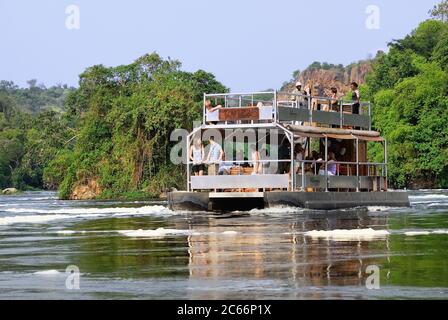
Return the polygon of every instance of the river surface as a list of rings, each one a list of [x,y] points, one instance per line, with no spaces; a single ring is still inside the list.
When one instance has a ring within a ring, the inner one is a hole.
[[[60,201],[54,192],[31,192],[13,196],[0,196],[0,299],[448,299],[448,190],[410,192],[412,207],[403,209],[379,207],[333,212],[311,212],[290,208],[278,208],[218,215],[203,212],[189,213],[177,213],[169,210],[164,202],[140,202]]]

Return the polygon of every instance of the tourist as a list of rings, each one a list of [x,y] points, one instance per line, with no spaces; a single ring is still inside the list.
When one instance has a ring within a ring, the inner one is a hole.
[[[302,163],[304,159],[305,151],[300,143],[295,146],[294,152],[295,168],[295,173],[301,173],[302,171]]]
[[[271,164],[269,161],[269,156],[268,151],[266,147],[263,147],[260,152],[260,157],[262,161],[262,174],[267,174],[269,171]]]
[[[223,161],[220,162],[219,166],[218,175],[229,175],[231,174],[231,170],[234,166],[233,162],[229,161],[225,161],[226,159],[226,155],[224,152],[223,157]]]
[[[210,147],[206,162],[208,165],[208,175],[211,176],[215,176],[218,174],[219,170],[219,165],[223,158],[224,153],[222,148],[217,142],[216,144],[215,140],[213,136],[209,138]]]
[[[262,173],[262,167],[260,154],[256,145],[252,145],[250,149],[251,149],[251,159],[253,170],[252,175],[257,175]]]
[[[330,111],[339,112],[339,101],[338,92],[337,88],[333,87],[329,90],[331,90],[330,99],[331,97],[330,110]]]
[[[192,170],[194,175],[197,176],[203,176],[205,168],[204,163],[205,154],[204,147],[200,138],[196,138],[194,141],[193,145],[190,149],[190,159],[193,163]]]
[[[319,170],[319,175],[323,175],[334,176],[337,174],[337,167],[335,155],[332,151],[328,155],[328,163],[326,167],[327,167],[327,173],[325,169],[323,169]]]
[[[352,113],[355,114],[360,114],[360,93],[358,89],[359,87],[357,83],[356,82],[352,82],[351,84],[352,96]]]
[[[219,118],[219,112],[217,111],[223,107],[220,105],[218,105],[215,107],[214,108],[210,100],[206,100],[205,102],[206,118],[208,120],[214,120],[212,121],[208,121],[207,124],[211,124],[214,125],[218,124]]]
[[[314,150],[313,150],[311,154],[311,156],[313,160],[313,162],[311,166],[312,170],[315,176],[316,175],[317,175],[321,166],[321,162],[320,164],[319,161],[323,161],[322,160],[318,152]]]
[[[296,86],[292,93],[293,94],[291,97],[291,101],[295,102],[297,107],[300,108],[308,107],[307,106],[307,98],[308,94],[306,91],[302,91],[302,84],[300,81],[296,83]]]

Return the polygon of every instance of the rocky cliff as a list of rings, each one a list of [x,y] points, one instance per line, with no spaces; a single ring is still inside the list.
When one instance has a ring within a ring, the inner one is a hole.
[[[313,95],[322,96],[327,96],[331,93],[329,91],[331,87],[337,88],[340,95],[343,96],[350,90],[350,83],[354,81],[360,84],[360,85],[365,83],[367,73],[371,71],[372,65],[372,60],[362,61],[345,67],[341,65],[337,66],[333,65],[314,63],[312,65],[302,72],[294,79],[283,86],[282,91],[290,92],[294,90],[295,84],[298,81],[302,82],[304,88],[307,86],[313,88]]]

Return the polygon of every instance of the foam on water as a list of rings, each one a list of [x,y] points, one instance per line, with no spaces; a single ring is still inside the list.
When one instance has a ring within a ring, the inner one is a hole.
[[[381,212],[388,211],[392,209],[392,207],[382,206],[370,206],[366,208],[369,210],[367,211],[372,212]]]
[[[448,230],[434,230],[432,231],[425,230],[421,231],[413,231],[405,232],[404,234],[407,236],[416,236],[433,235],[446,235],[448,234]]]
[[[46,271],[41,271],[33,273],[34,275],[47,276],[53,276],[58,275],[61,273],[57,270],[44,270]]]
[[[221,234],[226,235],[230,235],[228,236],[236,235],[239,233],[235,231],[225,231]]]
[[[411,195],[408,197],[412,200],[435,200],[439,199],[444,200],[448,200],[448,195],[438,194],[430,194],[426,195]]]
[[[42,214],[40,213],[49,214],[112,214],[115,216],[143,215],[162,214],[172,214],[173,212],[166,207],[158,205],[153,206],[148,206],[136,208],[125,208],[121,207],[109,208],[66,208],[51,210],[42,210],[30,208],[16,208],[2,209],[2,211],[10,213],[31,213]]]
[[[251,214],[279,214],[292,213],[296,213],[303,212],[303,210],[302,208],[292,207],[269,207],[271,208],[259,209],[254,209],[248,212]]]
[[[68,235],[81,234],[85,234],[88,232],[86,231],[81,231],[65,230],[59,230],[61,231],[57,231],[56,233],[62,235]]]
[[[31,224],[48,222],[56,220],[69,219],[84,219],[106,217],[121,217],[134,216],[157,215],[163,215],[174,214],[174,212],[163,206],[155,205],[157,206],[148,206],[137,208],[68,208],[53,210],[39,210],[27,208],[13,208],[2,210],[9,213],[23,214],[24,213],[37,213],[34,215],[23,215],[0,217],[0,225],[6,225],[22,223],[31,223]]]
[[[36,215],[22,216],[18,216],[0,217],[0,225],[7,225],[25,223],[31,224],[35,224],[44,223],[57,220],[68,219],[74,219],[79,218],[83,219],[90,218],[102,217],[105,215],[95,214],[69,215],[60,215],[55,214],[51,215]]]
[[[305,235],[314,238],[320,238],[332,240],[337,241],[350,241],[357,240],[368,241],[375,240],[387,237],[390,233],[386,230],[374,230],[370,228],[368,229],[341,230],[323,231],[310,231],[305,233]]]
[[[160,229],[152,230],[122,230],[117,232],[128,237],[139,238],[137,237],[150,238],[158,238],[168,236],[185,235],[189,235],[193,234],[193,231],[189,230],[184,230],[170,229],[158,228]]]

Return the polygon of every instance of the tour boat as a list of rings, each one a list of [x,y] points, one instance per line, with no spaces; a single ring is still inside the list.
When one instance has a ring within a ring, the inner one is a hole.
[[[410,205],[407,192],[388,190],[387,142],[379,132],[372,130],[371,102],[360,102],[354,114],[354,102],[285,92],[255,92],[242,93],[204,94],[203,121],[187,136],[187,151],[191,147],[193,140],[198,137],[206,144],[211,135],[223,149],[225,156],[225,170],[219,175],[208,175],[206,169],[204,175],[193,175],[191,169],[193,165],[188,152],[186,163],[187,175],[186,190],[168,193],[168,202],[171,210],[204,211],[242,211],[281,206],[289,206],[315,210],[333,210],[371,206],[406,207]],[[381,161],[370,162],[368,158],[369,148],[376,148],[375,156],[381,155]],[[205,107],[206,101],[220,107],[212,112]],[[210,146],[204,148],[206,156]],[[252,151],[258,153],[259,157],[252,155]]]

